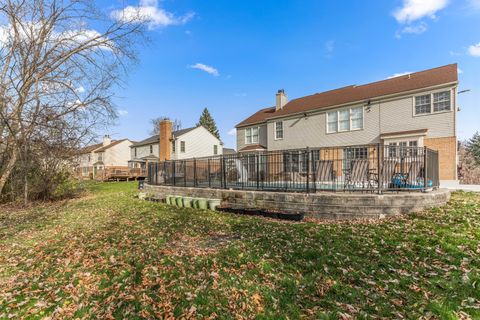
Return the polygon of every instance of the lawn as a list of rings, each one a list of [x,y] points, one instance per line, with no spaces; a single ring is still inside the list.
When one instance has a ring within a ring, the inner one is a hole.
[[[365,223],[338,223],[292,222],[190,209],[180,209],[136,199],[135,183],[107,183],[92,186],[90,193],[84,197],[59,203],[39,205],[27,211],[0,206],[0,318],[57,319],[82,318],[122,319],[181,318],[263,319],[330,318],[428,318],[457,319],[480,318],[480,194],[456,193],[446,208],[430,210],[396,219]]]

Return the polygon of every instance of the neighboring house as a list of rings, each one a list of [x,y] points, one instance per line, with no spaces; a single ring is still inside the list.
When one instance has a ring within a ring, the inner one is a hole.
[[[177,160],[218,155],[223,155],[223,143],[206,129],[201,126],[172,131],[172,124],[170,120],[165,120],[160,123],[160,134],[152,136],[146,139],[131,145],[129,166],[132,168],[145,168],[149,162],[155,162],[167,160]]]
[[[87,179],[98,178],[98,174],[101,172],[102,174],[107,171],[120,170],[124,170],[128,169],[128,161],[130,157],[130,146],[132,143],[129,139],[113,140],[108,136],[104,136],[102,143],[100,143],[88,146],[82,149],[80,153],[77,174],[81,177]]]
[[[233,149],[229,148],[223,148],[223,154],[226,155],[235,155],[236,153],[237,152]]]
[[[283,90],[279,90],[276,96],[276,106],[260,110],[237,125],[237,152],[283,150],[288,149],[361,145],[372,144],[427,147],[439,151],[440,173],[440,180],[457,180],[457,130],[456,125],[458,77],[456,63],[437,68],[363,85],[354,85],[295,99],[289,102]],[[359,147],[358,154],[362,152]]]

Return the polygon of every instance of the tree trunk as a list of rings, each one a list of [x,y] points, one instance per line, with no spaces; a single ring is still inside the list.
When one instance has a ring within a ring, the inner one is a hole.
[[[29,191],[28,186],[28,160],[27,155],[28,157],[28,152],[27,143],[25,143],[24,150],[24,164],[25,162],[24,169],[24,206],[26,207],[28,204],[28,195]]]
[[[3,192],[4,187],[7,181],[10,176],[17,161],[17,151],[14,150],[12,153],[11,158],[10,158],[4,171],[1,175],[0,178],[0,194],[4,193]]]

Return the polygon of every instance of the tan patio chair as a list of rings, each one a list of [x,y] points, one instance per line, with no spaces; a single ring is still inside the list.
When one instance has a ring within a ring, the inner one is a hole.
[[[317,160],[316,163],[315,181],[318,182],[328,182],[333,181],[335,176],[333,168],[333,160]]]
[[[356,159],[351,161],[351,170],[346,170],[345,175],[345,181],[344,188],[346,189],[349,187],[355,187],[360,185],[364,189],[366,183],[369,188],[371,186],[369,176],[369,159]]]
[[[384,159],[382,163],[381,172],[381,176],[380,174],[382,186],[386,185],[387,187],[392,181],[392,179],[395,173],[398,162],[396,159]],[[377,173],[373,174],[373,180],[378,184],[380,184],[379,176]]]

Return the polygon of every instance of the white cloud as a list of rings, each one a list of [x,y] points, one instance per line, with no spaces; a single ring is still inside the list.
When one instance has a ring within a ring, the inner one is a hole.
[[[335,48],[335,41],[331,40],[330,40],[325,43],[325,49],[327,52],[328,53],[333,53],[333,52]]]
[[[219,73],[217,69],[211,66],[206,65],[201,63],[197,63],[194,65],[188,66],[193,69],[198,69],[206,72],[214,76],[219,76]]]
[[[118,110],[118,114],[121,116],[125,116],[128,115],[128,111],[126,110]]]
[[[452,56],[459,56],[462,54],[460,53],[452,50],[448,52],[450,53],[449,54]]]
[[[51,45],[55,44],[59,48],[66,49],[75,48],[84,43],[88,43],[93,45],[92,51],[100,49],[108,51],[112,51],[115,47],[114,43],[101,35],[98,31],[91,29],[72,29],[60,32],[55,30],[49,33],[45,42],[46,43]],[[37,39],[40,32],[44,32],[42,26],[33,22],[22,22],[21,27],[17,26],[20,31],[18,37],[25,41],[38,41]],[[0,44],[8,45],[17,39],[11,23],[5,25],[0,25]]]
[[[411,72],[403,72],[401,73],[396,73],[388,77],[387,79],[390,79],[403,76],[413,73]]]
[[[403,0],[403,6],[395,11],[393,15],[399,23],[410,23],[416,21],[425,17],[428,17],[433,19],[438,11],[444,8],[449,4],[449,0]]]
[[[85,88],[83,86],[79,86],[76,90],[75,88],[75,92],[78,93],[83,93],[85,92]]]
[[[469,46],[468,51],[468,53],[472,56],[476,57],[480,57],[480,43],[477,44]]]
[[[164,27],[172,25],[179,25],[184,24],[194,17],[194,13],[192,12],[180,17],[175,16],[174,14],[163,9],[158,6],[158,0],[140,0],[139,6],[128,6],[119,10],[113,10],[111,13],[111,17],[122,22],[143,23],[147,25],[150,30],[160,27]]]
[[[228,135],[235,136],[236,134],[236,128],[232,128],[232,129],[228,131]]]
[[[421,34],[427,31],[427,24],[423,22],[422,23],[415,25],[408,25],[406,26],[401,30],[396,33],[396,37],[401,39],[401,35],[404,34]]]

